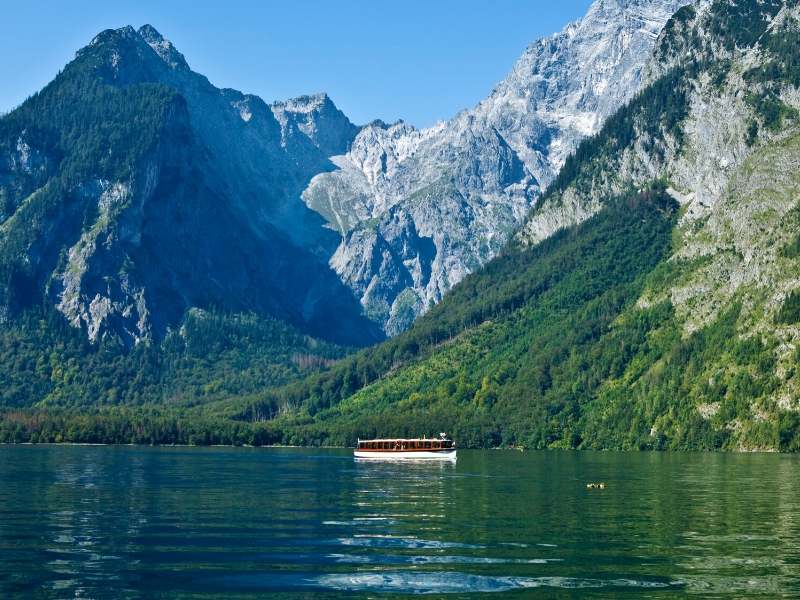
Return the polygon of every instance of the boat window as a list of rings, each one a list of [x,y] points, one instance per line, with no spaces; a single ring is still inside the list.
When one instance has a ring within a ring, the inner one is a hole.
[[[430,441],[426,441],[424,444],[426,449],[430,449],[431,447],[431,443]]]

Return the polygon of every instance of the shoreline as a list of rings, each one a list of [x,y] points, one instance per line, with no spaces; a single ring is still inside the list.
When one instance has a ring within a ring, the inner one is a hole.
[[[237,448],[260,449],[354,450],[354,446],[333,446],[329,445],[317,446],[274,444],[270,445],[230,444],[154,444],[78,442],[0,442],[0,447],[11,446],[63,446],[147,448]],[[739,450],[655,450],[651,449],[637,450],[549,448],[520,450],[516,447],[492,447],[490,448],[459,448],[459,450],[496,451],[518,452],[524,454],[550,452],[589,453],[650,454],[673,454],[677,455],[690,454],[729,455],[753,455],[757,454],[774,455],[800,456],[800,453],[786,452],[771,449]]]

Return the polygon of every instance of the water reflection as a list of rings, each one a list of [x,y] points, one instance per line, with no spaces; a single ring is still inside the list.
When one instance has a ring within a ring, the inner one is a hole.
[[[62,447],[0,447],[0,597],[318,597],[369,597],[373,595],[494,593],[504,597],[552,597],[578,589],[599,598],[615,598],[624,593],[800,597],[800,459],[791,456],[576,453],[460,452],[458,463],[355,463],[348,451]],[[586,490],[585,482],[603,480],[609,485],[603,490]]]

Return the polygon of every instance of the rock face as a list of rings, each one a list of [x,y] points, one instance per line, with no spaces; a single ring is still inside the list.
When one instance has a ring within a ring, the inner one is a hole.
[[[321,93],[310,96],[304,96],[272,104],[271,109],[282,128],[284,143],[292,136],[301,134],[307,137],[325,157],[341,154],[347,151],[359,130],[334,104],[326,94]]]
[[[739,339],[764,351],[775,366],[757,365],[752,357],[708,356],[693,379],[708,401],[696,406],[699,417],[731,432],[743,449],[759,449],[759,428],[776,424],[780,411],[799,412],[800,382],[795,374],[800,338],[800,317],[794,307],[800,284],[800,211],[800,79],[795,68],[800,58],[795,42],[800,31],[800,7],[797,2],[745,0],[720,1],[682,9],[669,22],[646,71],[647,88],[617,116],[612,117],[597,138],[580,150],[582,160],[565,169],[563,180],[543,198],[517,237],[521,244],[536,244],[560,229],[588,219],[604,208],[604,200],[628,189],[642,187],[657,179],[668,183],[670,192],[683,208],[674,239],[674,248],[663,278],[656,280],[638,301],[641,308],[667,303],[674,311],[684,336],[701,333],[727,315],[733,319]],[[732,381],[767,370],[770,385],[742,392]],[[728,421],[720,407],[742,396],[747,415]],[[660,424],[652,424],[656,436]]]
[[[346,153],[330,157],[337,170],[316,175],[302,195],[308,206],[318,212],[343,238],[330,263],[346,284],[355,292],[369,317],[382,324],[389,335],[400,331],[451,287],[498,252],[581,139],[597,132],[604,119],[634,95],[641,85],[643,69],[664,24],[688,0],[597,0],[583,19],[567,26],[562,32],[531,45],[489,97],[479,105],[429,129],[418,130],[402,122],[389,125],[378,121],[362,128]]]
[[[323,93],[268,105],[256,96],[214,87],[205,77],[192,71],[183,55],[151,26],[102,31],[49,85],[0,122],[0,320],[37,303],[54,306],[93,340],[116,338],[127,345],[160,337],[192,307],[261,313],[283,319],[316,336],[349,344],[364,344],[401,331],[466,275],[481,266],[503,247],[576,144],[639,88],[645,61],[665,20],[684,0],[597,0],[585,18],[556,35],[532,45],[487,100],[446,122],[422,131],[404,123],[355,126]]]
[[[0,302],[3,317],[40,301],[57,307],[74,325],[84,327],[93,341],[112,336],[126,344],[161,337],[191,307],[253,312],[281,318],[316,336],[349,344],[369,343],[381,337],[379,330],[361,316],[361,308],[327,264],[339,237],[324,226],[324,220],[299,199],[312,176],[335,167],[326,156],[346,150],[357,130],[325,96],[303,98],[271,107],[256,97],[212,86],[206,78],[190,70],[183,56],[151,26],[103,31],[47,87],[0,121]]]

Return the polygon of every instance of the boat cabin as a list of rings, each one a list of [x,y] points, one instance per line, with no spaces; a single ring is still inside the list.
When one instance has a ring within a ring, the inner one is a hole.
[[[453,440],[449,439],[438,439],[416,438],[414,439],[390,439],[358,440],[357,450],[364,451],[397,452],[446,450],[454,448]]]

